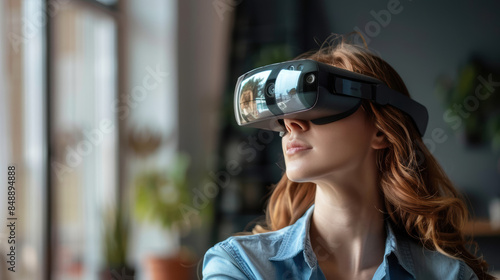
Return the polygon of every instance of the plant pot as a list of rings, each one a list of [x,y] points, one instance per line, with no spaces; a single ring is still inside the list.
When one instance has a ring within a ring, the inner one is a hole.
[[[154,257],[154,256],[147,258],[146,263],[146,267],[152,280],[167,280],[171,279],[182,280],[188,280],[193,279],[195,265],[194,265],[186,259],[182,258],[180,254],[172,257]]]

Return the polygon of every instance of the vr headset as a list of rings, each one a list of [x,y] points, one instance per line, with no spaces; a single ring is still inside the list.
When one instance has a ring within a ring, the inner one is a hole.
[[[282,119],[294,119],[307,120],[317,125],[330,123],[346,117],[354,113],[359,108],[362,99],[369,100],[381,105],[390,105],[408,114],[422,137],[424,135],[428,122],[428,113],[426,107],[397,91],[390,88],[378,79],[356,73],[312,60],[300,60],[288,61],[264,66],[250,71],[239,77],[236,85],[234,99],[235,115],[238,125],[251,127],[280,132],[284,131]]]

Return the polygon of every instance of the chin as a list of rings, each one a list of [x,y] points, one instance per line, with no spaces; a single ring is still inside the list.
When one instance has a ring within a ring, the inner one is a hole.
[[[311,182],[310,180],[310,176],[308,176],[305,174],[300,174],[300,172],[289,172],[288,169],[286,173],[288,179],[293,182],[302,183]]]
[[[296,166],[291,164],[286,166],[286,172],[287,178],[291,181],[299,183],[314,183],[319,180],[323,180],[330,177],[338,171],[338,167],[333,165],[329,166],[325,166],[319,167],[310,165],[306,167],[307,166]]]

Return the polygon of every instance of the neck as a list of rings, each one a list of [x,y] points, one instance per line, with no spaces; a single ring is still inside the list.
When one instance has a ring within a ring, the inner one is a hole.
[[[322,270],[326,267],[339,269],[345,277],[362,279],[361,275],[367,271],[373,272],[382,261],[385,248],[385,232],[382,202],[375,183],[369,184],[377,180],[368,180],[364,182],[343,183],[343,186],[324,183],[317,184],[314,212],[312,218],[310,232],[311,244],[320,264],[324,263]]]

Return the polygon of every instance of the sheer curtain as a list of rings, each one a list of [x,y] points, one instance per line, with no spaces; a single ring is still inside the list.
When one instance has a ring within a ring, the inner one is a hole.
[[[116,204],[117,178],[117,148],[118,126],[115,107],[117,97],[117,68],[116,23],[113,17],[106,12],[78,1],[73,1],[64,5],[53,22],[53,48],[52,57],[54,81],[51,100],[52,114],[52,145],[54,152],[51,164],[53,175],[53,235],[54,279],[96,279],[101,271],[107,269],[104,257],[104,235],[110,221],[105,219]]]
[[[0,268],[0,279],[42,279],[46,272],[45,261],[46,245],[46,209],[47,201],[44,199],[47,193],[47,145],[46,140],[47,132],[45,105],[45,72],[46,62],[44,54],[45,50],[45,27],[44,0],[19,1],[1,1],[0,8],[0,37],[5,39],[0,43],[0,129],[2,136],[0,140],[0,180],[4,183],[0,189],[0,218],[3,224],[7,221],[15,221],[15,231],[5,226],[0,227],[0,248],[2,264]],[[7,166],[15,166],[15,179],[13,184],[15,196],[14,204],[8,204],[7,187]],[[15,252],[15,263],[7,263],[4,259],[7,253]],[[7,212],[7,206],[15,206],[14,212]],[[6,241],[15,239],[15,244]],[[4,271],[10,267],[12,271]],[[6,220],[12,217],[16,220]]]

